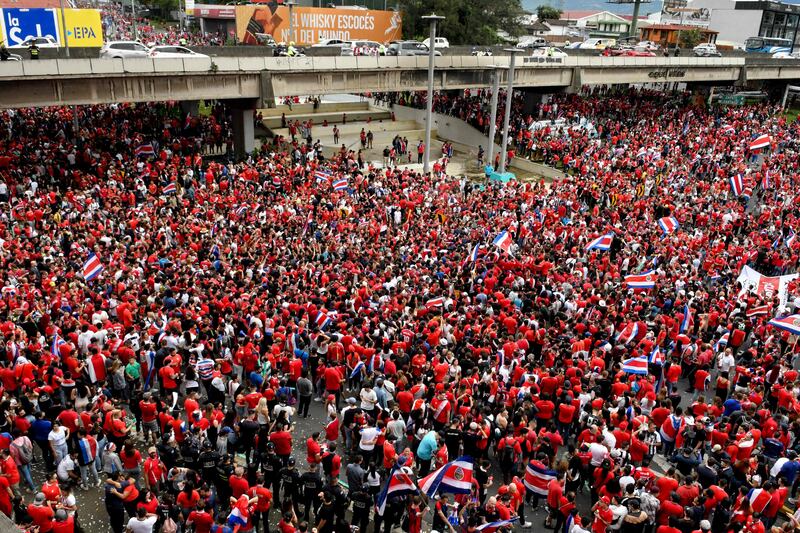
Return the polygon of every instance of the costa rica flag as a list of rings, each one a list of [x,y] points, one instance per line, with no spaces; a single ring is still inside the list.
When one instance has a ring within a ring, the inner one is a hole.
[[[605,251],[609,250],[615,235],[612,231],[599,237],[590,242],[586,247],[586,251],[597,250]]]
[[[636,339],[639,333],[639,327],[638,322],[630,322],[624,327],[617,337],[617,341],[627,345],[628,344]]]
[[[748,309],[746,313],[747,318],[753,318],[760,315],[765,315],[769,314],[769,312],[772,306],[770,304],[766,304]]]
[[[769,146],[772,140],[770,134],[762,134],[751,141],[748,148],[752,151],[761,149]]]
[[[427,300],[425,304],[425,307],[429,309],[434,308],[443,307],[445,301],[444,297],[438,297]]]
[[[796,335],[800,335],[800,314],[794,314],[779,318],[776,317],[769,321],[769,325]]]
[[[155,155],[155,151],[152,143],[146,143],[140,145],[135,148],[135,156],[138,157],[146,156],[149,157]]]
[[[332,179],[332,175],[329,173],[324,171],[318,170],[316,171],[315,172],[315,178],[317,182],[322,183],[329,183]]]
[[[104,266],[102,265],[100,261],[94,253],[90,253],[86,261],[83,266],[83,276],[86,281],[90,281],[94,279],[104,270]]]
[[[166,195],[174,194],[177,192],[177,188],[175,182],[171,182],[164,187],[161,194]]]
[[[657,221],[664,234],[666,235],[676,232],[680,225],[676,217],[663,217]]]
[[[625,276],[624,281],[629,288],[636,289],[652,289],[655,285],[656,275],[654,269],[643,273]]]
[[[333,190],[337,191],[346,190],[348,186],[348,182],[347,179],[340,179],[333,182]]]
[[[547,496],[548,491],[547,487],[550,481],[556,478],[556,471],[546,468],[542,463],[536,460],[531,460],[527,466],[523,482],[527,489],[541,496]]]
[[[644,356],[638,356],[640,357],[631,358],[623,361],[622,368],[623,372],[631,374],[646,375],[648,372],[648,358]]]
[[[738,173],[729,179],[731,191],[735,196],[741,196],[744,191],[744,183],[742,175]]]
[[[433,497],[437,493],[469,494],[472,487],[472,480],[474,464],[472,458],[467,456],[462,456],[455,460],[447,463],[421,480],[419,481],[419,489],[429,497]]]
[[[507,231],[503,231],[495,237],[492,244],[510,255],[511,255],[511,248],[513,241],[509,232]]]
[[[383,488],[379,494],[376,503],[376,511],[378,515],[383,516],[388,498],[393,497],[419,493],[413,477],[413,471],[407,467],[397,465],[393,467]]]

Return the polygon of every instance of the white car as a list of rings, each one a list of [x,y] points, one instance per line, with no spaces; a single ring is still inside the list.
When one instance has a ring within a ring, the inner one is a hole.
[[[150,48],[137,41],[109,41],[100,49],[99,58],[121,59],[130,58],[147,58],[150,52]]]
[[[440,37],[435,37],[434,49],[446,49],[450,47],[449,42],[446,38]],[[430,39],[426,38],[422,43],[429,47],[430,47]]]
[[[37,37],[28,39],[21,44],[13,45],[7,48],[28,48],[34,41],[38,48],[58,48],[59,46],[53,37],[49,36],[42,37]]]
[[[695,56],[700,57],[721,57],[721,54],[713,43],[705,43],[697,45],[693,48],[693,52]]]
[[[610,38],[591,38],[584,41],[571,44],[568,48],[575,49],[595,49],[602,50],[608,47],[612,47],[617,45],[616,39]]]
[[[150,58],[208,58],[208,55],[197,53],[183,46],[163,45],[155,46],[150,50],[149,55]]]
[[[651,41],[640,41],[633,47],[636,49],[648,51],[653,52],[660,50],[660,45]]]
[[[531,57],[548,57],[561,58],[568,57],[568,54],[559,48],[555,47],[551,47],[542,47],[533,49]]]
[[[771,55],[772,58],[781,59],[800,59],[800,51],[796,51],[794,52],[777,52]]]
[[[311,47],[320,47],[337,46],[341,47],[349,44],[349,41],[342,40],[336,39],[327,39],[319,42],[315,44],[311,45]]]

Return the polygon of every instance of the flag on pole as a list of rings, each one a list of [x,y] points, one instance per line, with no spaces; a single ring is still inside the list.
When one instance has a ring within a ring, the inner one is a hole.
[[[413,473],[410,468],[396,465],[392,469],[384,486],[378,496],[376,503],[376,513],[382,517],[386,506],[386,502],[389,497],[397,497],[412,494],[418,494],[419,491],[413,479]]]
[[[748,148],[752,151],[761,149],[769,146],[772,140],[770,134],[762,134],[751,141]]]
[[[612,231],[599,237],[590,242],[586,247],[586,251],[597,250],[605,251],[609,250],[612,242],[615,235]]]
[[[326,171],[316,170],[315,173],[315,178],[318,183],[330,183],[332,179],[332,174]]]
[[[467,264],[476,262],[478,256],[480,244],[475,244],[465,261],[464,263],[465,265]]]
[[[769,321],[769,325],[796,335],[800,335],[800,314],[794,314],[779,318],[776,317]]]
[[[503,231],[495,237],[492,244],[505,252],[511,256],[511,247],[513,243],[511,236],[508,231]]]
[[[66,342],[56,331],[53,341],[51,345],[51,354],[57,357],[60,357],[60,347],[66,344]]]
[[[337,191],[346,190],[348,186],[348,182],[347,179],[340,179],[333,182],[333,190]]]
[[[83,266],[83,276],[86,281],[90,281],[94,279],[103,271],[104,267],[100,261],[94,253],[90,253],[86,261]]]
[[[741,196],[744,191],[744,184],[742,174],[738,173],[730,178],[729,177],[730,187],[731,191],[734,196]]]
[[[177,187],[175,182],[171,182],[165,186],[162,191],[162,194],[165,195],[175,194],[177,191]]]
[[[426,308],[430,309],[434,308],[443,307],[445,301],[444,297],[435,297],[437,298],[433,298],[426,301],[425,306]]]

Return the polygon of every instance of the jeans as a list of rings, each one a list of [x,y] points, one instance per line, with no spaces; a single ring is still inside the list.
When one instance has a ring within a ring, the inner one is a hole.
[[[82,481],[83,485],[88,485],[88,480],[90,474],[92,479],[94,483],[99,483],[99,477],[97,471],[95,467],[95,462],[93,461],[86,465],[79,465],[81,476]]]
[[[30,468],[30,464],[21,464],[17,465],[19,473],[27,486],[32,490],[36,490],[36,486],[33,484]]]
[[[55,461],[56,467],[60,463],[62,459],[68,455],[68,447],[65,441],[65,443],[58,445],[53,445],[55,453]]]

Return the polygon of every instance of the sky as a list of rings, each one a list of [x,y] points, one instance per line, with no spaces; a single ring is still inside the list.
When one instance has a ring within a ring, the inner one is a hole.
[[[605,10],[617,13],[632,13],[632,5],[609,4],[604,0],[522,0],[523,8],[531,12],[535,12],[536,8],[542,4],[550,5],[558,7],[564,11],[573,11],[601,10]],[[660,8],[661,1],[648,4],[643,3],[640,10],[643,14]]]

